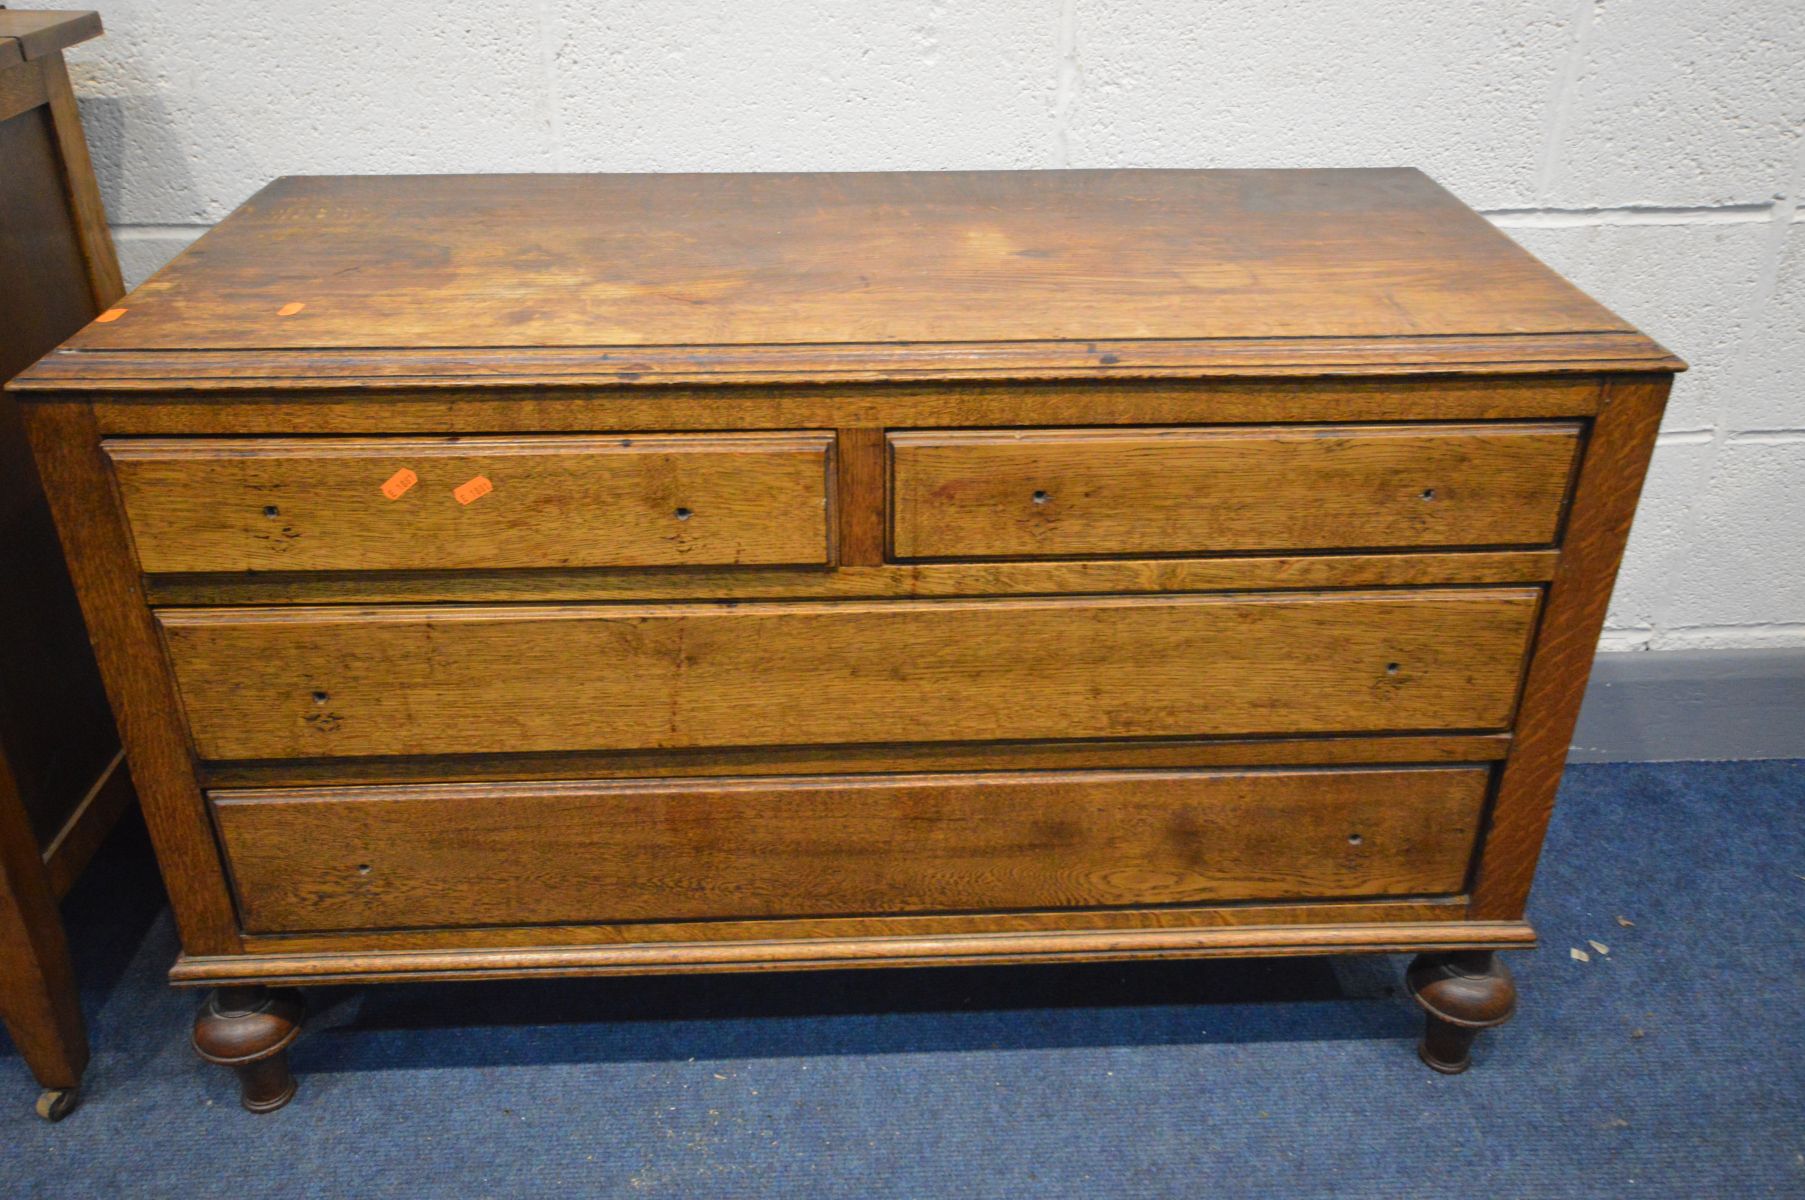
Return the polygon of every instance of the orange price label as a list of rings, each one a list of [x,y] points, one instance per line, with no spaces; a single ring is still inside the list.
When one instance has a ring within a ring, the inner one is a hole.
[[[124,308],[116,307],[103,312],[94,318],[94,323],[110,323],[119,319],[125,315],[128,310]]]
[[[381,493],[390,501],[398,499],[418,482],[418,475],[409,468],[404,467],[398,470],[381,485]]]
[[[485,475],[478,475],[453,490],[453,496],[460,504],[467,505],[479,499],[493,491],[493,484]]]

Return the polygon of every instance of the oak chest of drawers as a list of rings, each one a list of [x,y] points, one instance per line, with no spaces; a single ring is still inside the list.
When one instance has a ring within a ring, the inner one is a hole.
[[[1475,1031],[1509,1016],[1514,994],[1494,951],[1533,944],[1524,906],[1572,725],[1676,359],[1565,283],[1416,171],[1381,171],[286,179],[277,182],[17,384],[165,870],[185,947],[174,980],[219,987],[196,1026],[201,1053],[238,1069],[252,1108],[282,1104],[299,1010],[287,985],[368,980],[1411,950],[1430,1066],[1462,1069]]]

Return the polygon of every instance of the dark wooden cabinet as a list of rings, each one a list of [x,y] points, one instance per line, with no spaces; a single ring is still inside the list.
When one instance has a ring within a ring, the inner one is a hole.
[[[0,400],[0,1014],[30,1069],[45,1088],[38,1111],[53,1119],[70,1111],[89,1053],[57,904],[132,795],[118,738],[14,399]],[[118,299],[123,289],[61,50],[101,32],[94,13],[0,10],[0,381],[16,374]]]
[[[1676,359],[1557,277],[1417,172],[1383,170],[286,179],[271,185],[136,294],[16,382],[136,769],[184,941],[176,983],[220,986],[195,1030],[202,1054],[240,1070],[250,1108],[279,1107],[294,1091],[283,1060],[301,1011],[286,986],[347,981],[1338,952],[1419,951],[1409,983],[1429,1016],[1425,1061],[1459,1071],[1475,1032],[1510,1015],[1515,993],[1494,952],[1533,944],[1524,905],[1606,604]]]

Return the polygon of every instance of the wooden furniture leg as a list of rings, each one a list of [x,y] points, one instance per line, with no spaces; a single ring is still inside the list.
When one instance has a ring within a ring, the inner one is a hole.
[[[1426,1014],[1425,1034],[1418,1048],[1419,1057],[1431,1068],[1446,1075],[1464,1072],[1470,1065],[1470,1049],[1479,1031],[1506,1023],[1515,1011],[1516,989],[1509,970],[1495,952],[1488,951],[1457,952],[1417,955],[1406,974],[1407,989]]]
[[[0,396],[0,1013],[29,1068],[46,1089],[36,1105],[41,1116],[56,1121],[73,1109],[89,1053],[58,903],[132,797],[131,785],[15,404]],[[117,301],[124,289],[62,49],[101,34],[96,13],[0,10],[0,385]]]
[[[238,1077],[244,1108],[257,1114],[282,1108],[293,1098],[297,1086],[289,1068],[286,1050],[299,1034],[305,1009],[298,992],[291,989],[275,989],[259,986],[221,987],[211,994],[195,1020],[193,1046],[205,1061],[232,1068]]]
[[[67,1115],[76,1106],[80,1081],[89,1053],[72,965],[54,891],[4,757],[0,755],[0,1014],[20,1053],[44,1091],[36,1105],[39,1115],[53,1121]]]

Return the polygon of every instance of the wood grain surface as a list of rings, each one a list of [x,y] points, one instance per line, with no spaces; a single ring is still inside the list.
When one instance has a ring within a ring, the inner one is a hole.
[[[1523,716],[1494,801],[1486,855],[1474,883],[1474,913],[1483,918],[1513,919],[1523,916],[1616,578],[1669,393],[1670,376],[1629,377],[1607,384],[1605,409],[1595,425],[1576,489],[1573,516],[1523,688]]]
[[[123,279],[69,73],[61,52],[46,55],[42,61],[47,101],[52,115],[62,167],[61,179],[82,254],[95,312],[107,310],[125,293]],[[76,40],[99,33],[99,20],[94,14],[82,14],[92,18],[92,31],[82,30]]]
[[[47,845],[116,754],[119,745],[62,550],[14,397],[0,394],[0,744],[38,848]],[[86,322],[96,312],[74,222],[67,205],[55,128],[47,107],[0,121],[0,382]],[[0,77],[38,71],[38,62],[0,72]]]
[[[138,293],[126,319],[84,332],[75,347],[153,349],[673,345],[1512,334],[1630,330],[1416,170],[1214,171],[1129,171],[291,177],[272,182]],[[290,318],[277,312],[295,301],[307,307]]]
[[[319,956],[373,952],[463,951],[494,949],[525,951],[604,945],[620,947],[635,943],[680,944],[700,941],[776,944],[805,938],[877,941],[986,934],[1045,934],[1058,931],[1093,933],[1298,927],[1459,921],[1466,915],[1465,895],[1348,900],[1227,902],[1201,905],[912,914],[723,919],[705,921],[633,921],[283,933],[246,933],[246,953]]]
[[[18,61],[31,61],[53,56],[63,49],[101,35],[103,31],[99,13],[87,10],[0,9],[0,44],[10,43]]]
[[[542,436],[456,438],[116,439],[106,442],[143,570],[154,573],[349,570],[440,570],[617,566],[825,564],[831,561],[829,496],[834,472],[831,433],[739,434],[714,435]],[[458,489],[479,478],[488,484],[477,497],[460,500]]]
[[[1346,921],[1318,925],[1202,926],[1092,930],[1079,924],[1036,932],[984,931],[960,935],[814,937],[806,925],[792,937],[749,943],[700,938],[691,942],[636,944],[597,940],[570,946],[440,948],[394,951],[357,949],[222,956],[183,955],[171,969],[171,982],[189,987],[245,982],[311,984],[796,970],[1268,956],[1534,948],[1535,931],[1523,921],[1408,920]],[[991,915],[989,925],[1004,926],[1007,914]],[[447,943],[455,931],[445,931],[435,939]],[[341,946],[356,939],[334,938]]]
[[[868,742],[1501,728],[1509,725],[1539,594],[1535,589],[1285,595],[721,605],[164,610],[159,617],[197,750],[206,760]]]
[[[198,764],[197,774],[208,788],[258,788],[485,781],[516,782],[568,779],[644,779],[694,777],[1027,770],[1427,764],[1501,761],[1508,753],[1510,734],[1490,733],[1060,740],[796,746],[414,757],[292,759]]]
[[[0,1016],[18,1052],[43,1087],[70,1088],[78,1085],[90,1055],[73,964],[58,908],[58,897],[41,858],[38,841],[28,821],[6,758],[0,755]]]
[[[1526,947],[1535,939],[1521,917],[1585,674],[1675,358],[1573,289],[1417,172],[1388,170],[332,179],[278,180],[120,307],[18,380],[175,905],[185,947],[178,982],[311,982]],[[729,454],[707,509],[668,488],[668,454],[625,482],[596,463],[618,442],[749,442],[797,438],[809,483]],[[354,484],[381,513],[456,488],[441,514],[382,526],[332,503]],[[301,558],[243,547],[294,514]],[[601,475],[542,487],[551,460]],[[609,499],[569,530],[573,490]],[[524,460],[532,502],[503,522]],[[420,463],[385,456],[431,443]]]
[[[838,563],[843,566],[866,567],[878,566],[885,561],[886,485],[887,456],[882,428],[842,428],[838,435],[836,456],[837,494],[837,522],[840,530]]]
[[[0,172],[0,211],[5,217],[4,236],[0,236],[0,383],[21,371],[96,314],[75,222],[66,201],[55,126],[48,107],[42,104],[0,122],[0,160],[7,168]],[[37,66],[0,71],[0,80],[21,74],[40,75]]]
[[[70,350],[41,360],[17,385],[24,390],[122,395],[156,392],[221,396],[309,394],[324,388],[390,386],[416,394],[474,394],[478,388],[517,387],[548,389],[603,387],[643,390],[688,384],[713,386],[939,382],[958,383],[1077,381],[1088,383],[1286,378],[1517,377],[1529,372],[1553,377],[1684,370],[1684,362],[1639,333],[1608,331],[1595,333],[1347,338],[1170,339],[1013,342],[604,348],[289,349],[217,351]]]
[[[0,1013],[15,1048],[47,1093],[42,1103],[66,1113],[89,1057],[77,982],[58,902],[133,796],[103,687],[17,404],[11,395],[0,396]],[[99,33],[99,19],[91,12],[0,11],[0,384],[50,350],[118,296],[117,266],[61,49]]]
[[[258,932],[526,923],[1134,906],[1233,900],[1447,894],[1463,888],[1486,788],[1485,768],[1324,772],[1073,773],[618,784],[467,785],[358,791],[215,793],[215,812],[247,930]]]
[[[654,568],[627,570],[491,570],[448,572],[265,572],[254,575],[186,574],[150,576],[144,586],[153,604],[173,606],[262,605],[419,601],[675,601],[703,597],[722,600],[927,598],[965,596],[1295,590],[1460,584],[1541,583],[1551,579],[1558,552],[1542,549],[1507,551],[1445,551],[1227,556],[1203,559],[1141,559],[951,563],[902,563],[822,569]],[[881,512],[871,508],[876,518],[881,553]]]
[[[10,121],[19,116],[40,108],[46,104],[48,95],[44,72],[40,63],[25,64],[22,58],[14,57],[9,63],[7,53],[8,45],[16,49],[17,43],[0,39],[0,122]]]
[[[35,458],[45,478],[47,492],[110,703],[138,791],[185,951],[208,954],[233,953],[239,948],[238,924],[205,803],[194,774],[194,760],[173,678],[163,660],[155,619],[145,600],[130,542],[90,409],[82,405],[27,405],[22,407]]]
[[[1218,553],[1238,551],[1548,544],[1555,539],[1579,442],[1578,425],[1487,425],[958,430],[891,433],[892,551],[900,559],[961,559]]]
[[[1476,351],[1448,339],[1514,338],[1516,362],[1537,360],[1536,338],[1590,340],[1585,354],[1660,363],[1666,353],[1567,283],[1416,170],[1060,171],[701,175],[290,177],[271,184],[135,293],[123,319],[91,327],[71,344],[78,352],[233,350],[264,376],[305,374],[300,353],[382,350],[370,360],[447,348],[505,371],[546,375],[544,351],[614,349],[617,362],[586,354],[581,369],[644,380],[768,370],[775,364],[795,378],[943,371],[1062,370],[1159,369],[1143,346],[1183,344],[1175,368],[1226,343],[1250,346],[1270,365],[1328,339],[1411,342],[1400,354],[1419,365],[1470,363]],[[414,376],[472,377],[442,355],[413,363]]]
[[[1602,388],[1598,377],[1477,380],[1437,376],[1431,379],[1328,379],[1039,382],[858,386],[818,381],[806,388],[770,386],[624,388],[564,387],[545,377],[529,387],[493,385],[473,392],[436,390],[407,379],[383,383],[379,404],[316,379],[311,388],[285,390],[269,380],[241,379],[242,389],[198,398],[149,381],[142,392],[106,392],[95,397],[95,418],[108,435],[292,435],[298,424],[317,434],[475,434],[667,430],[866,429],[929,427],[1155,425],[1514,420],[1585,417],[1597,413]],[[78,354],[57,354],[12,385],[36,400],[72,395],[43,376],[49,364],[87,358]],[[205,361],[234,362],[237,354],[222,354]],[[178,352],[162,352],[153,360],[166,363]]]

